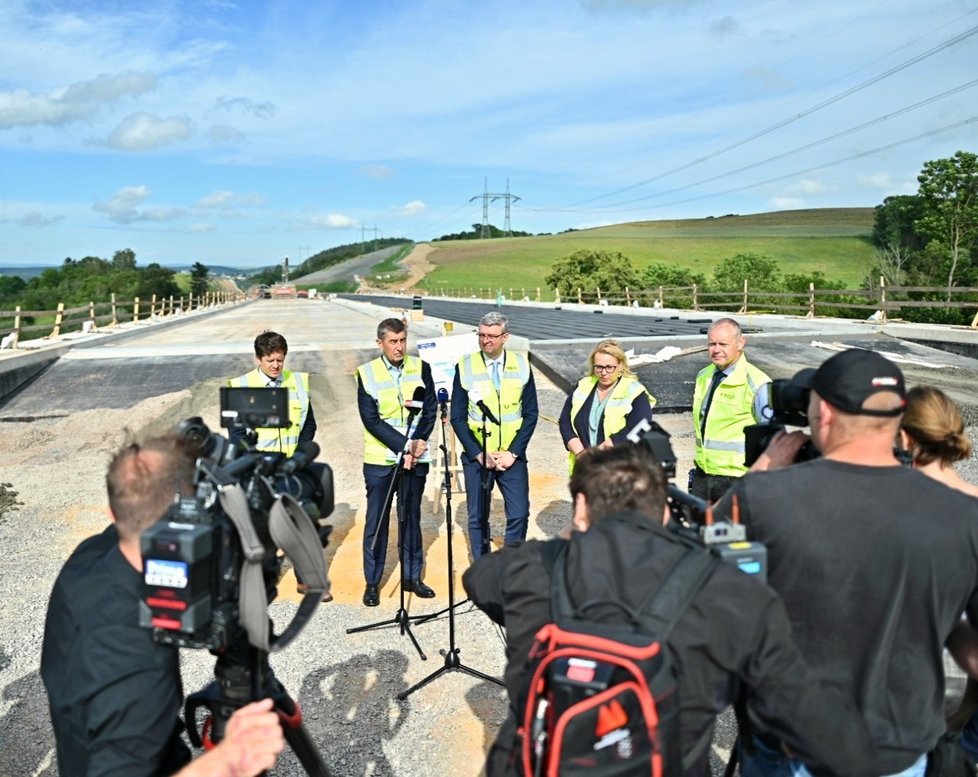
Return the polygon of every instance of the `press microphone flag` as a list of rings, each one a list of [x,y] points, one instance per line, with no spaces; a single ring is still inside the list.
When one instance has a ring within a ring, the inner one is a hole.
[[[404,405],[410,412],[415,413],[419,412],[423,409],[424,403],[425,388],[422,386],[417,386],[414,391],[412,399],[404,402]]]
[[[499,422],[495,416],[484,402],[480,391],[474,389],[469,394],[470,399],[478,408],[489,422],[499,426]]]

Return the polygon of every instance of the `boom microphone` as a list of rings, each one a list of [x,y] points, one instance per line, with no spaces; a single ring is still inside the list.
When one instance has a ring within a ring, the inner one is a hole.
[[[498,426],[500,423],[485,403],[482,398],[481,392],[474,390],[469,393],[469,398],[478,408],[486,419],[490,422]]]

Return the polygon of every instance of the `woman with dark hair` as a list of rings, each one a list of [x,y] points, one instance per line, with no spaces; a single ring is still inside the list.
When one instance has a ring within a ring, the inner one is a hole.
[[[624,441],[628,432],[643,419],[651,423],[655,400],[629,368],[626,354],[615,340],[604,340],[596,345],[589,357],[587,371],[565,403],[560,418],[560,431],[565,446],[570,453],[571,469],[576,455],[591,447],[607,448]]]

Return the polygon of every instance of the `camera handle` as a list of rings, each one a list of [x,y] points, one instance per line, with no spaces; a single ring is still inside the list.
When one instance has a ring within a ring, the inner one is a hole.
[[[262,565],[265,555],[265,548],[252,522],[246,494],[239,484],[220,488],[220,500],[222,508],[235,527],[241,542],[244,559],[240,575],[239,620],[247,635],[250,644],[263,652],[282,649],[294,639],[313,615],[329,585],[320,537],[311,520],[294,498],[285,493],[277,497],[269,513],[269,531],[273,540],[294,563],[296,571],[309,586],[296,614],[285,630],[278,636],[272,635],[267,616],[268,601]]]

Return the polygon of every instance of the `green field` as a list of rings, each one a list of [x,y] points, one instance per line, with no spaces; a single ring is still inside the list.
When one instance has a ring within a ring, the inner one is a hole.
[[[675,264],[710,277],[715,266],[734,254],[749,252],[766,255],[778,261],[784,274],[820,271],[827,277],[857,287],[869,269],[875,252],[870,240],[874,216],[874,208],[850,208],[793,211],[693,220],[637,222],[546,236],[432,243],[436,249],[428,258],[437,267],[418,285],[431,292],[456,288],[480,288],[525,289],[532,297],[555,261],[584,248],[623,253],[639,271],[651,263]]]

